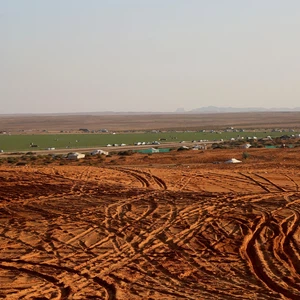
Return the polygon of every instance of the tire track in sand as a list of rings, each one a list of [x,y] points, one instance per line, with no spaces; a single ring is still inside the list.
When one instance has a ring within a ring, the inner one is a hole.
[[[274,273],[278,273],[278,270],[272,270],[266,259],[264,254],[259,248],[259,236],[263,230],[270,222],[270,217],[267,213],[263,213],[261,217],[257,220],[253,226],[249,231],[248,235],[246,236],[240,249],[241,256],[247,260],[250,268],[253,273],[263,284],[273,291],[286,297],[293,300],[300,300],[300,292],[285,284],[283,284],[282,279],[278,277],[279,276]]]

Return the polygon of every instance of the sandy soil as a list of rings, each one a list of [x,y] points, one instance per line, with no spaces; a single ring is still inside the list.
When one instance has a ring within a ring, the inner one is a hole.
[[[215,164],[211,162],[222,161],[240,153],[232,150],[209,151],[195,154],[190,152],[148,156],[134,155],[99,167],[89,166],[51,166],[0,167],[0,298],[9,299],[221,299],[300,299],[300,240],[299,215],[300,155],[297,149],[256,150],[250,152],[251,156],[241,164]]]

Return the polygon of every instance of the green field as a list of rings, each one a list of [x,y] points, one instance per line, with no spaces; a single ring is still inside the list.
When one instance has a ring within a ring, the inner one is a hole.
[[[224,132],[220,133],[200,132],[165,132],[163,133],[137,133],[115,134],[45,134],[37,135],[0,135],[0,149],[4,151],[15,151],[44,150],[47,148],[52,147],[57,149],[68,148],[76,148],[103,147],[109,144],[119,144],[123,143],[128,145],[132,145],[136,142],[147,142],[158,141],[161,139],[166,139],[166,141],[162,141],[162,145],[165,142],[178,142],[183,141],[190,142],[193,140],[207,140],[211,141],[223,139],[228,140],[233,137],[235,138],[239,136],[247,137],[251,137],[255,136],[259,138],[268,136],[277,137],[287,134],[300,134],[297,132],[290,133],[276,132]],[[30,143],[38,145],[38,148],[31,148]]]

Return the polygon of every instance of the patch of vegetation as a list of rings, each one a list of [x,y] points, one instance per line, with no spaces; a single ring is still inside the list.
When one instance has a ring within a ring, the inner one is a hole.
[[[216,132],[202,132],[190,131],[188,132],[161,132],[157,133],[145,132],[135,132],[115,134],[90,134],[47,134],[47,133],[31,135],[0,135],[0,141],[1,147],[5,152],[10,151],[27,151],[32,152],[31,144],[39,145],[39,149],[46,149],[50,147],[58,149],[75,148],[102,147],[108,144],[119,144],[124,143],[128,145],[132,145],[136,142],[142,142],[151,143],[160,140],[165,142],[173,140],[178,141],[182,140],[187,141],[196,140],[194,141],[206,140],[213,141],[217,138],[227,140],[241,136],[246,137],[255,135],[258,139],[269,135],[274,139],[282,135],[282,132],[276,132],[256,131],[255,133],[250,131],[241,133],[242,132],[222,132],[216,135]],[[292,134],[297,134],[297,131]]]
[[[227,149],[228,147],[228,145],[219,143],[213,143],[212,145],[212,149]]]
[[[30,155],[28,156],[32,155],[35,155],[37,153],[35,152],[30,151],[25,154],[26,155]]]
[[[7,163],[9,164],[13,164],[17,162],[17,159],[14,157],[11,157],[7,158]]]
[[[129,156],[134,154],[135,153],[131,150],[126,150],[128,151],[122,151],[118,152],[118,155],[123,156]]]
[[[101,154],[97,154],[96,156],[99,160],[103,161],[101,160],[105,160],[106,156],[107,155]]]
[[[247,152],[243,152],[243,153],[242,155],[243,159],[248,159],[250,156],[251,155]]]

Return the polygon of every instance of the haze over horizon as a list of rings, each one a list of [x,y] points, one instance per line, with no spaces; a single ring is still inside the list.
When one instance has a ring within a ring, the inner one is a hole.
[[[186,1],[174,0],[162,0],[141,1],[137,0],[89,1],[70,0],[62,1],[55,0],[47,1],[30,0],[24,1],[10,1],[0,0],[0,34],[1,40],[0,55],[1,59],[0,78],[0,114],[29,113],[61,113],[115,111],[171,112],[182,106],[186,111],[207,106],[247,108],[252,107],[278,108],[283,107],[293,108],[300,106],[300,88],[299,79],[300,61],[298,57],[300,52],[300,2],[295,0],[286,2],[279,0],[249,1],[230,0],[226,1],[216,0],[211,1],[197,0]]]

